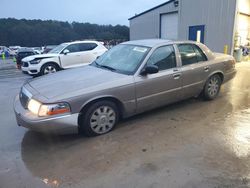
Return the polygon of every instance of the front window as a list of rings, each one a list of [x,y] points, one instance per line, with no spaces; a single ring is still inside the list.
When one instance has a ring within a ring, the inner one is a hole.
[[[68,45],[66,44],[61,44],[59,45],[50,51],[49,52],[49,53],[54,54],[58,54]]]
[[[109,51],[107,52],[95,61],[94,65],[101,68],[106,68],[111,70],[117,72],[125,74],[134,74],[147,54],[150,48],[142,46],[129,45],[125,45],[121,44],[113,48]]]
[[[68,53],[73,53],[80,52],[79,44],[73,44],[69,45],[66,49],[70,52]]]

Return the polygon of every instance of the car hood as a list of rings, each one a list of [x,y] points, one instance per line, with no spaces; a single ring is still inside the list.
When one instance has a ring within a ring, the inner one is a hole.
[[[59,55],[57,54],[37,54],[39,55],[34,55],[23,58],[25,59],[22,60],[26,62],[31,61],[35,59],[39,59],[48,58],[56,57]]]
[[[69,98],[78,97],[78,96],[94,92],[104,91],[105,89],[109,89],[133,83],[133,76],[130,76],[117,73],[104,69],[99,68],[92,66],[84,66],[84,67],[65,70],[52,74],[37,78],[27,83],[37,92],[34,92],[46,98],[50,101],[63,100]]]

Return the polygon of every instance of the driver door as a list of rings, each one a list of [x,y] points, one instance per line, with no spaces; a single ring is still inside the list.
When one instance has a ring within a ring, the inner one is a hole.
[[[138,75],[135,79],[136,87],[137,109],[138,113],[142,112],[161,106],[177,101],[181,98],[179,98],[181,92],[182,76],[181,71],[177,65],[176,53],[173,45],[166,45],[168,46],[163,46],[156,49],[152,54],[147,63],[147,65],[155,65],[159,67],[159,72],[155,74],[149,74],[144,76]]]
[[[68,46],[67,46],[60,55],[60,59],[61,65],[63,68],[71,68],[75,67],[82,62],[81,52],[80,49],[79,44],[72,44]],[[66,49],[67,51],[68,49],[68,53],[64,53]]]

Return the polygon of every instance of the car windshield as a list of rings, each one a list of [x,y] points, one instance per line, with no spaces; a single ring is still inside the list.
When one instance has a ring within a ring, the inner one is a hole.
[[[133,74],[137,69],[148,52],[150,48],[142,46],[128,45],[121,44],[113,48],[104,54],[95,61],[92,65],[94,65],[98,67],[107,69],[124,74]]]
[[[51,53],[58,54],[59,53],[68,45],[66,44],[61,44],[59,45],[50,51],[48,52]]]

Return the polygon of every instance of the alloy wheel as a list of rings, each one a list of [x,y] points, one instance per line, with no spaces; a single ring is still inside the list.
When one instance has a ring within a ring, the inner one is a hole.
[[[220,82],[218,78],[216,77],[214,77],[210,79],[208,86],[208,92],[211,97],[213,97],[217,95],[219,91],[220,86]]]
[[[56,68],[53,66],[50,65],[48,66],[44,69],[44,74],[49,74],[57,72]]]

